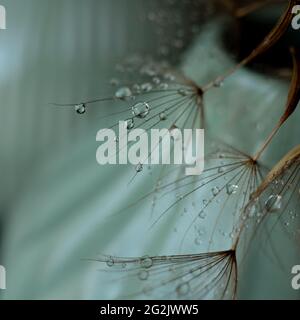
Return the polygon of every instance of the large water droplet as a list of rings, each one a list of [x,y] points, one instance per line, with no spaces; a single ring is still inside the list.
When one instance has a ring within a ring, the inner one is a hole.
[[[282,206],[282,196],[278,195],[271,195],[267,200],[265,203],[265,207],[268,212],[276,212],[280,210]]]
[[[115,97],[119,99],[125,99],[131,96],[132,96],[132,94],[131,90],[127,87],[122,87],[118,89],[115,94]]]
[[[75,105],[75,110],[77,114],[84,114],[86,111],[86,105],[84,104],[77,104],[79,105]]]
[[[132,110],[133,116],[140,118],[144,118],[149,114],[150,110],[150,106],[145,102],[140,102],[136,104],[132,107]]]

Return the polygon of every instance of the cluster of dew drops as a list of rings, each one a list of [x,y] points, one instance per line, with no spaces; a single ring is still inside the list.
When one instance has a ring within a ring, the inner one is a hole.
[[[113,99],[125,101],[135,101],[137,97],[141,96],[146,93],[164,91],[174,87],[176,77],[168,71],[161,72],[161,70],[168,70],[170,66],[168,62],[168,54],[176,49],[181,50],[184,46],[184,40],[188,31],[181,25],[180,18],[166,7],[166,9],[159,12],[149,12],[146,18],[151,22],[157,26],[157,33],[161,38],[161,44],[158,48],[158,56],[166,58],[158,66],[152,63],[141,63],[140,57],[132,57],[124,64],[120,64],[116,65],[116,69],[121,75],[129,74],[133,75],[138,81],[131,85],[121,85],[122,81],[118,78],[111,78],[110,85],[115,88]],[[135,128],[136,120],[147,118],[151,112],[151,104],[145,101],[132,102],[131,111],[132,116],[126,119],[127,130]],[[283,202],[282,195],[273,192],[264,203],[262,211],[274,214],[280,212],[283,206]],[[140,270],[138,272],[138,278],[143,281],[149,279],[149,270],[153,265],[153,257],[145,256],[139,259]],[[255,218],[258,224],[261,220],[262,212],[257,202],[255,201],[247,210],[245,214],[242,218],[245,220],[251,218]],[[206,231],[203,225],[195,225],[196,236],[195,241],[195,245],[201,245]],[[190,289],[188,282],[182,282],[177,286],[176,291],[179,296],[187,295]],[[177,32],[172,39],[167,39],[163,36],[165,27],[167,20],[170,28],[176,27]],[[199,19],[195,9],[192,19],[196,23],[190,23],[191,32],[197,34],[199,26],[198,23]],[[87,111],[87,103],[81,103],[74,106],[76,114],[82,115]],[[238,192],[239,186],[235,184],[227,184],[226,189],[227,195],[233,195]],[[179,87],[177,93],[182,96],[190,95],[190,91],[184,87]],[[168,116],[165,111],[161,111],[158,115],[160,121],[166,121]],[[219,187],[215,186],[211,190],[213,197],[217,197],[221,191]],[[109,257],[106,262],[108,267],[114,266],[116,262],[113,257]],[[138,164],[135,169],[138,174],[143,171],[143,164]],[[206,215],[203,209],[199,214],[200,219],[205,219]],[[295,219],[298,215],[291,211],[290,214],[290,219]],[[168,0],[165,2],[172,6],[177,2],[174,0]],[[198,5],[199,1],[190,0],[184,2],[189,2]],[[203,206],[207,205],[208,200],[203,200]],[[215,86],[220,86],[223,84],[216,81]],[[220,166],[219,173],[223,172],[224,168]],[[289,221],[285,221],[285,226],[289,227]],[[121,267],[126,268],[126,262],[124,262]],[[188,208],[183,208],[186,214]],[[233,232],[228,236],[233,237]],[[182,197],[180,194],[175,197]],[[196,206],[193,201],[192,206]],[[300,197],[300,188],[298,193]]]
[[[137,273],[137,276],[139,280],[144,281],[148,280],[150,275],[150,271],[153,266],[154,266],[154,262],[153,258],[147,255],[142,257],[137,261],[139,268],[139,269]],[[183,296],[188,294],[190,290],[190,285],[188,279],[187,281],[179,282],[176,287],[176,294],[179,296]],[[108,267],[113,267],[118,261],[113,257],[111,256],[107,258],[106,263]],[[170,266],[168,271],[176,273],[176,267],[174,266]],[[121,266],[124,270],[127,266],[126,262],[124,261]],[[149,293],[147,292],[149,288],[145,287],[143,290],[145,294]]]
[[[117,78],[113,78],[110,80],[110,84],[115,90],[112,100],[128,102],[132,104],[130,108],[131,116],[125,119],[127,130],[130,130],[134,128],[138,119],[145,119],[151,114],[151,104],[146,101],[137,101],[138,97],[142,97],[145,94],[155,93],[160,94],[170,89],[178,95],[184,97],[188,96],[192,93],[192,89],[188,86],[182,85],[176,82],[176,77],[173,73],[169,71],[169,66],[167,62],[157,63],[157,64],[151,60],[150,62],[144,62],[142,57],[138,56],[132,56],[125,61],[124,64],[117,64],[116,67],[117,71],[123,74],[126,73],[132,73],[137,74],[137,78],[142,80],[129,86],[127,85],[120,85],[121,81]],[[81,103],[74,106],[76,114],[83,115],[87,109],[87,103]],[[164,110],[160,110],[157,115],[160,122],[168,120],[168,113]],[[139,173],[143,171],[143,164],[139,163],[135,168],[135,172]]]

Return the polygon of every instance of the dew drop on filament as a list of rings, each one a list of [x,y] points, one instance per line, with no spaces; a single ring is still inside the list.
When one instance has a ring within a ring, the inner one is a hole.
[[[140,262],[142,267],[147,269],[152,267],[153,263],[153,262],[152,258],[148,256],[145,256],[141,258],[141,262]]]
[[[110,257],[107,261],[106,263],[108,267],[112,267],[114,265],[114,261],[112,257]]]
[[[132,94],[131,90],[127,87],[122,87],[118,89],[115,94],[115,97],[119,99],[125,99],[131,96],[132,96]]]
[[[142,91],[146,92],[150,92],[152,89],[152,85],[149,83],[145,83],[141,85],[141,87]]]
[[[229,195],[237,193],[238,189],[238,185],[232,184],[228,184],[226,187],[227,194]]]
[[[136,104],[132,107],[132,113],[134,117],[140,118],[144,118],[149,114],[150,110],[150,105],[145,102],[140,102]]]
[[[135,124],[133,119],[129,119],[127,120],[126,121],[126,128],[129,130],[133,128],[134,128],[134,126]]]
[[[167,116],[165,112],[161,112],[159,116],[161,118],[159,119],[163,121],[167,119]]]
[[[140,164],[136,165],[135,169],[137,173],[139,173],[143,171],[143,165],[139,163]]]
[[[178,90],[178,94],[180,94],[182,96],[188,96],[189,95],[189,91],[186,89],[181,88],[181,89]]]
[[[214,187],[213,189],[212,187],[212,192],[213,196],[217,196],[218,195],[220,191],[218,187]]]
[[[79,105],[75,105],[75,110],[77,114],[81,114],[80,115],[85,113],[86,112],[86,108],[85,104],[77,104]]]
[[[267,200],[265,203],[265,207],[268,212],[276,212],[280,210],[282,206],[282,196],[278,195],[271,195]]]

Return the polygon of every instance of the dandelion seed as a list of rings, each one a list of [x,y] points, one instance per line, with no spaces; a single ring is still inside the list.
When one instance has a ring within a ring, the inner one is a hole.
[[[231,251],[226,251],[222,252],[216,252],[197,254],[176,255],[135,258],[122,258],[114,257],[115,263],[113,267],[116,271],[120,269],[117,267],[125,262],[127,266],[126,270],[127,272],[126,279],[134,282],[128,288],[126,295],[127,298],[134,297],[144,294],[148,296],[155,295],[156,298],[166,299],[174,299],[179,297],[183,297],[187,299],[211,299],[217,288],[219,289],[217,298],[226,298],[231,299],[235,296],[236,290],[236,280],[237,274],[236,267],[235,252]],[[145,281],[151,278],[151,287],[144,285]],[[100,257],[94,261],[100,263],[106,259]]]

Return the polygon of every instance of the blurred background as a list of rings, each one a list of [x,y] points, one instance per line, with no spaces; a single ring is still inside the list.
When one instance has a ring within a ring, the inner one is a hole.
[[[72,108],[55,107],[50,103],[73,103],[87,99],[109,96],[112,91],[111,82],[119,62],[126,57],[135,54],[169,60],[170,65],[179,65],[199,79],[208,76],[213,78],[214,74],[230,66],[232,53],[224,51],[215,37],[203,37],[199,50],[199,37],[207,21],[218,27],[210,1],[102,0],[1,0],[7,11],[7,30],[0,30],[0,89],[1,97],[0,138],[1,152],[0,157],[1,179],[0,207],[1,231],[0,263],[7,268],[7,290],[0,292],[1,299],[95,299],[115,297],[117,290],[114,286],[104,286],[96,267],[81,260],[101,252],[130,255],[142,254],[148,250],[157,254],[162,250],[162,237],[170,249],[174,246],[161,229],[162,236],[155,239],[149,238],[145,246],[134,248],[136,241],[144,238],[144,229],[138,227],[147,223],[147,219],[136,212],[130,216],[102,221],[104,217],[125,207],[147,183],[139,182],[126,191],[130,173],[120,168],[100,168],[95,161],[96,146],[95,135],[100,128],[108,125],[102,116],[110,111],[110,104],[90,110],[83,117],[79,117]],[[254,257],[242,296],[246,298],[297,298],[297,293],[290,288],[289,274],[275,273],[268,277],[269,263]],[[270,102],[283,99],[287,88],[286,80],[278,80],[274,85],[277,91]],[[286,130],[279,141],[294,145],[298,130]],[[202,58],[209,57],[216,46],[217,56],[204,66]],[[271,158],[276,162],[280,152],[277,148]],[[267,279],[264,283],[253,281],[254,277]],[[256,84],[252,81],[248,89],[255,89]],[[203,69],[197,75],[198,65]]]

